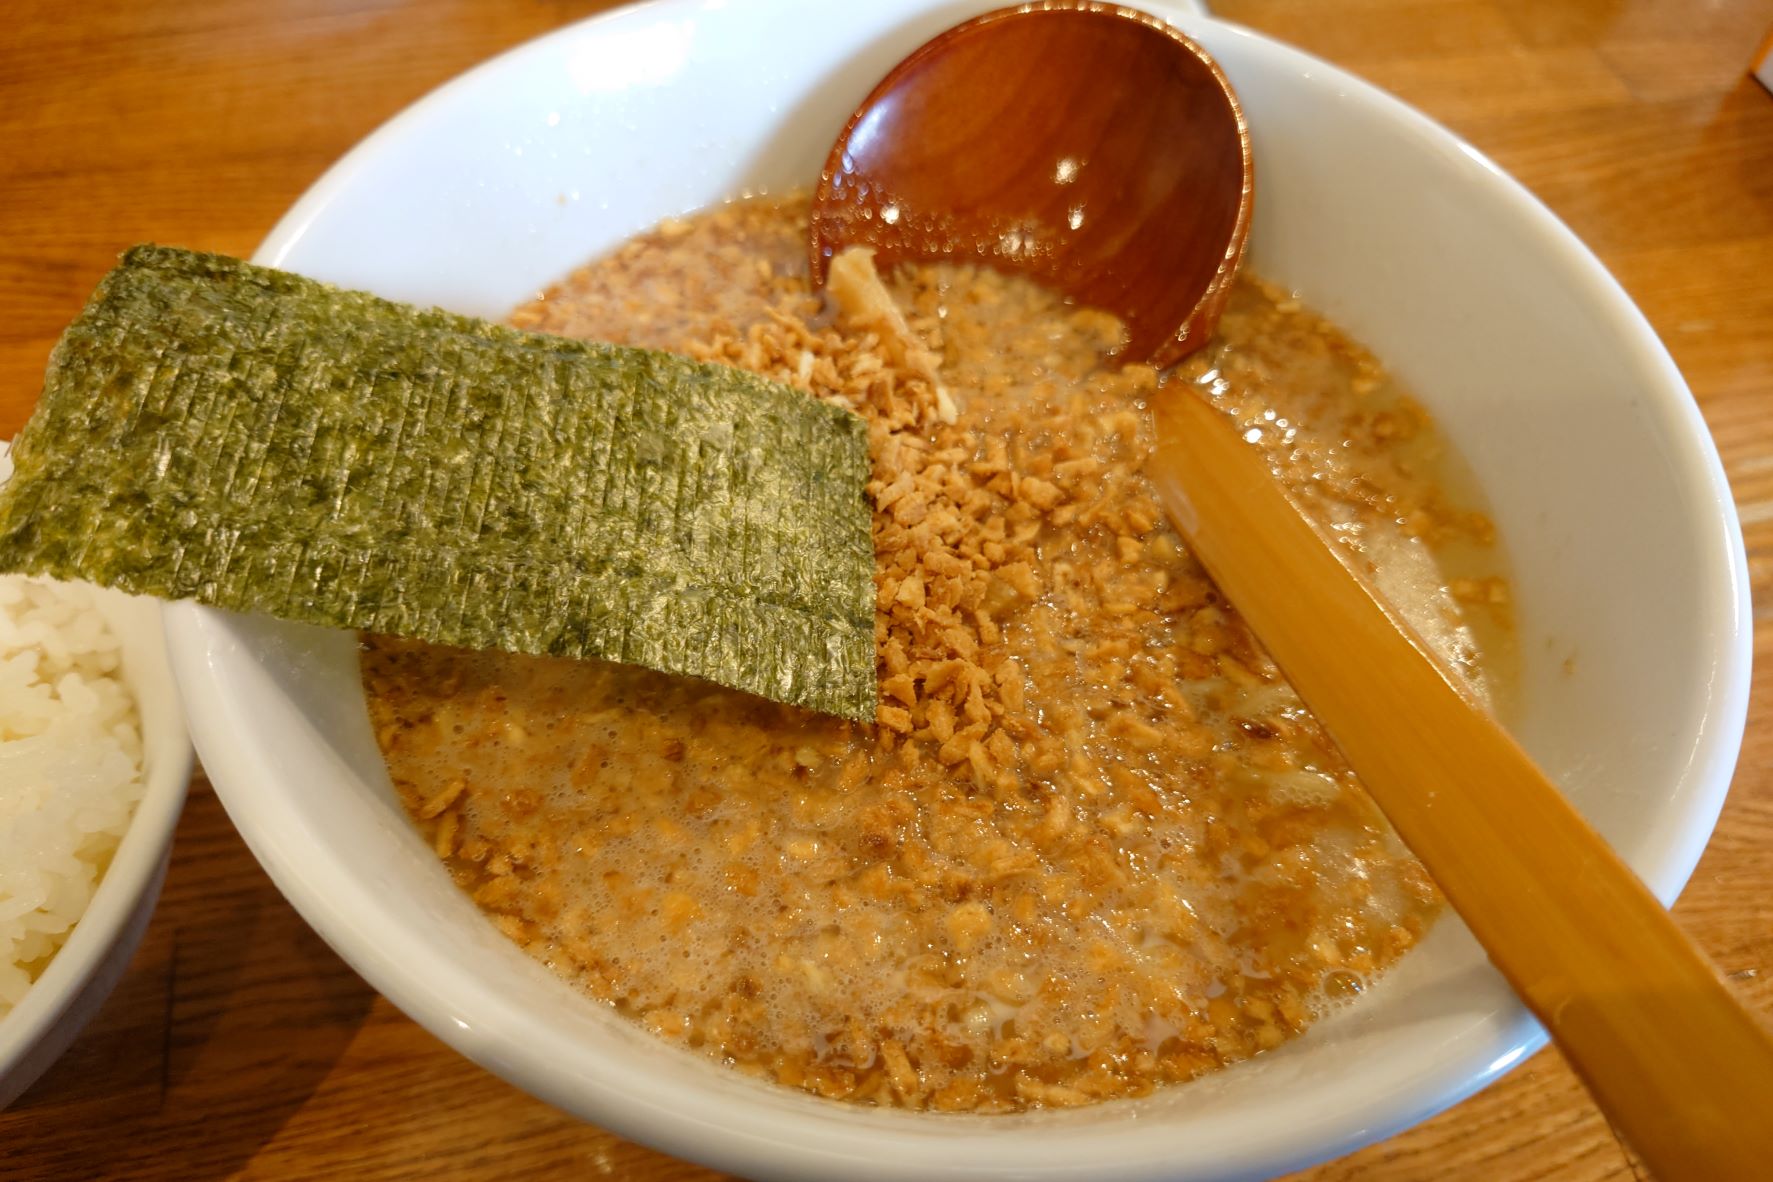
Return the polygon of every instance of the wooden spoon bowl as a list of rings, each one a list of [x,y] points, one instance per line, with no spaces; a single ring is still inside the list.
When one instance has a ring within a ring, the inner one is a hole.
[[[862,103],[832,148],[814,196],[810,259],[815,281],[822,283],[829,258],[842,246],[870,245],[884,266],[906,259],[969,259],[1028,275],[1081,303],[1116,313],[1127,326],[1124,358],[1167,366],[1207,341],[1221,313],[1247,239],[1253,195],[1249,138],[1244,116],[1222,71],[1201,48],[1160,19],[1127,8],[1099,3],[1051,1],[988,13],[940,34],[894,68]]]

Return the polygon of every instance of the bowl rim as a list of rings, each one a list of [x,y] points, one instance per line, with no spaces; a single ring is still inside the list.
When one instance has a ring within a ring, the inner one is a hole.
[[[182,706],[168,661],[162,613],[153,605],[112,592],[99,591],[94,601],[121,642],[123,629],[142,633],[135,645],[137,660],[125,656],[125,677],[136,703],[144,744],[144,786],[127,827],[84,912],[55,956],[13,1009],[0,1019],[0,1090],[23,1092],[33,1080],[6,1079],[42,1043],[56,1036],[56,1028],[100,970],[136,914],[145,892],[157,888],[187,793],[195,755]],[[159,748],[150,767],[147,754],[150,742]],[[37,1072],[47,1070],[53,1059],[36,1065]],[[156,701],[150,709],[145,701],[151,693]],[[78,1032],[64,1031],[69,1040]]]
[[[166,627],[199,747],[229,815],[282,892],[329,943],[396,1005],[465,1055],[563,1109],[676,1154],[743,1172],[815,1178],[841,1166],[856,1177],[892,1177],[912,1167],[910,1159],[851,1157],[838,1162],[815,1146],[773,1143],[735,1122],[709,1119],[707,1106],[681,1102],[662,1125],[667,1109],[641,1087],[594,1088],[540,1063],[546,1052],[495,1046],[460,1018],[459,1014],[321,884],[312,864],[298,868],[278,847],[275,797],[253,796],[265,769],[218,721],[228,716],[226,694],[208,679],[203,650],[217,638],[218,613],[188,605],[169,607]],[[1729,787],[1746,720],[1751,649],[1746,558],[1735,510],[1715,447],[1681,375],[1640,310],[1588,248],[1542,202],[1480,152],[1411,106],[1331,64],[1253,31],[1206,17],[1173,0],[1146,0],[1139,6],[1187,27],[1206,19],[1224,36],[1250,39],[1293,69],[1326,77],[1340,96],[1375,106],[1427,151],[1448,159],[1498,194],[1628,341],[1662,428],[1703,475],[1716,526],[1706,544],[1720,561],[1706,600],[1721,611],[1714,708],[1702,719],[1687,774],[1681,830],[1645,871],[1646,882],[1666,905],[1678,895],[1708,841]],[[1256,1178],[1333,1157],[1407,1128],[1480,1090],[1544,1045],[1546,1034],[1518,1002],[1483,1049],[1434,1074],[1418,1096],[1372,1103],[1361,1126],[1281,1135],[1225,1169],[1226,1178]],[[279,266],[313,222],[356,182],[359,171],[445,103],[558,41],[594,35],[607,26],[695,10],[699,0],[648,0],[569,24],[491,58],[418,99],[355,146],[297,200],[256,252],[255,261]],[[1101,1164],[1086,1173],[1098,1177],[1148,1177],[1166,1164],[1147,1156]],[[940,1172],[977,1177],[986,1172],[956,1158]],[[1030,1172],[1057,1174],[1078,1165],[1057,1160]],[[726,1137],[717,1145],[705,1138],[716,1130]]]

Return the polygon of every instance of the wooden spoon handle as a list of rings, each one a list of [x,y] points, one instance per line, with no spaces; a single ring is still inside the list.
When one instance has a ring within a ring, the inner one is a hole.
[[[1563,1049],[1603,1109],[1660,1178],[1716,1180],[1773,1178],[1773,1034],[1743,1006],[1651,894],[1491,716],[1448,677],[1421,641],[1335,553],[1332,543],[1290,502],[1258,452],[1239,438],[1228,418],[1197,396],[1171,390],[1157,400],[1158,448],[1149,468],[1173,521],[1344,753],[1388,818],[1421,860],[1509,982]]]

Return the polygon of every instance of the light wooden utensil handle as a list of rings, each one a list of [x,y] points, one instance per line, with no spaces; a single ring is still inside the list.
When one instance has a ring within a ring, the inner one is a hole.
[[[1260,454],[1238,437],[1228,418],[1197,396],[1169,390],[1156,401],[1159,445],[1150,469],[1166,507],[1195,552],[1341,748],[1368,790],[1513,987],[1551,1033],[1610,1119],[1663,1180],[1773,1178],[1773,1034],[1740,1002],[1656,900],[1495,720],[1445,674],[1418,637],[1337,556],[1331,544],[1286,497]]]

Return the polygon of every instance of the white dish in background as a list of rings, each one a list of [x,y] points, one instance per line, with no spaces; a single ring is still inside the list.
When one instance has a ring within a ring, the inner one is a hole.
[[[1745,717],[1749,656],[1745,560],[1722,469],[1686,387],[1646,322],[1591,254],[1533,198],[1466,145],[1393,99],[1315,59],[1173,5],[1147,2],[1207,45],[1238,88],[1253,127],[1258,195],[1250,261],[1370,345],[1418,394],[1463,452],[1488,494],[1514,569],[1523,668],[1514,732],[1665,902],[1679,891],[1705,844],[1729,783]],[[333,946],[392,1001],[472,1059],[563,1109],[670,1152],[758,1178],[1260,1178],[1322,1160],[1391,1134],[1478,1090],[1544,1041],[1457,919],[1449,918],[1362,1000],[1276,1052],[1144,1100],[1012,1117],[947,1117],[847,1107],[750,1080],[660,1042],[577,993],[506,940],[453,885],[396,800],[366,723],[351,636],[179,605],[168,611],[169,640],[200,753],[229,814],[285,894]],[[582,261],[654,222],[746,191],[809,183],[847,113],[894,61],[939,30],[994,5],[989,1],[666,0],[577,24],[498,58],[429,96],[364,142],[298,202],[259,251],[259,261],[401,299],[497,317]]]
[[[192,749],[175,685],[167,663],[160,605],[109,591],[97,591],[96,604],[123,647],[123,674],[137,705],[143,733],[143,792],[119,845],[88,906],[58,952],[16,1006],[0,1020],[0,1109],[15,1100],[53,1064],[104,1003],[122,976],[154,910],[168,866],[173,833],[184,802],[192,765]],[[0,481],[10,472],[10,463],[0,458]]]

